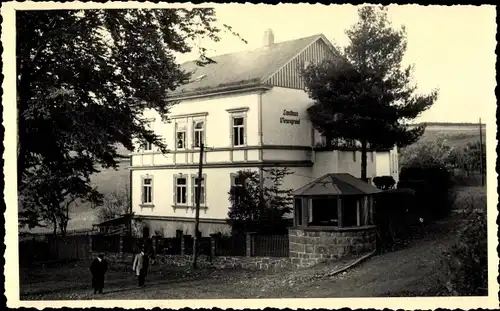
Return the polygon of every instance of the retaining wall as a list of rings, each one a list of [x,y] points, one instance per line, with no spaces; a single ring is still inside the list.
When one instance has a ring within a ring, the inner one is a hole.
[[[376,226],[363,226],[365,227],[342,228],[330,227],[332,228],[293,228],[289,229],[290,252],[291,264],[295,266],[304,267],[311,266],[323,262],[334,261],[347,256],[354,256],[373,251],[376,249]]]
[[[299,266],[292,265],[290,258],[284,257],[263,257],[225,256],[209,257],[201,254],[198,259],[198,266],[205,268],[228,269],[240,268],[252,270],[280,271],[295,268]],[[184,266],[188,266],[192,264],[192,256],[188,255],[157,255],[155,258],[158,264],[162,264],[179,267]],[[118,262],[124,262],[133,264],[134,254],[104,253],[105,258],[109,263]],[[102,253],[93,253],[94,257]]]

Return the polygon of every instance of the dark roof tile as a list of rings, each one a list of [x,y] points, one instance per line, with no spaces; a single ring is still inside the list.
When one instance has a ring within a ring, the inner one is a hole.
[[[209,89],[247,82],[259,82],[263,83],[267,78],[278,70],[309,45],[324,36],[316,35],[289,41],[276,43],[268,47],[262,47],[255,49],[216,56],[210,58],[216,62],[205,66],[197,66],[194,60],[181,64],[181,69],[187,72],[192,72],[191,82],[182,86],[172,94],[173,96],[204,89]]]

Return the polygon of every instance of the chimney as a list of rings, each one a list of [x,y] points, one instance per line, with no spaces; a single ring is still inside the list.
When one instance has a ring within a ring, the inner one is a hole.
[[[272,29],[267,29],[264,34],[263,39],[263,45],[264,47],[268,47],[274,44],[274,35]]]

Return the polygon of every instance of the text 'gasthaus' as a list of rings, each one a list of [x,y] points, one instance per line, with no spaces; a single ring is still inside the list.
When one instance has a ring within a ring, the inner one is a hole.
[[[300,119],[289,119],[284,117],[280,117],[280,123],[291,124],[291,125],[296,124],[300,124]],[[289,110],[283,110],[283,116],[290,116],[297,117],[299,116],[298,112],[293,111]]]

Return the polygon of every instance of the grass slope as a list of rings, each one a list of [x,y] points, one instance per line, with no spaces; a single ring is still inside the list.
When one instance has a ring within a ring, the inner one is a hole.
[[[476,126],[456,126],[451,123],[449,125],[445,125],[446,123],[439,126],[428,125],[424,133],[418,142],[434,142],[439,140],[444,139],[453,147],[460,147],[464,146],[469,143],[474,142],[479,140],[479,128]],[[484,128],[482,134],[483,138],[483,142],[485,142],[486,136],[486,131]]]

